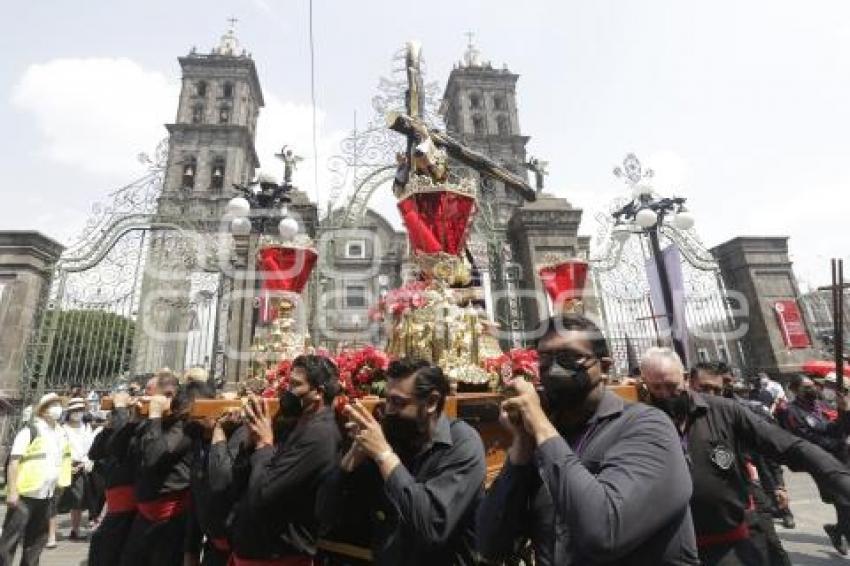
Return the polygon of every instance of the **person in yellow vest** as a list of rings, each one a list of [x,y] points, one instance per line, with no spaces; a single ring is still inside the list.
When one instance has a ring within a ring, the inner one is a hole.
[[[35,407],[33,421],[25,424],[17,434],[12,447],[7,479],[7,511],[0,537],[0,566],[11,566],[18,544],[22,542],[21,566],[37,566],[42,552],[47,542],[50,507],[55,489],[70,485],[72,467],[70,445],[58,421],[62,413],[61,399],[53,392],[43,396]]]

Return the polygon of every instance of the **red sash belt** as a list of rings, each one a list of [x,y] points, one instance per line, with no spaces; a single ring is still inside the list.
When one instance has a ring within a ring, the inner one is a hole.
[[[227,538],[222,537],[220,538],[209,538],[210,544],[218,551],[224,554],[230,554],[231,550],[229,542]]]
[[[750,535],[746,522],[743,522],[733,529],[722,533],[706,534],[697,536],[697,544],[698,548],[702,548],[731,543],[747,539]]]
[[[110,488],[106,490],[106,497],[107,513],[124,513],[136,511],[137,506],[134,491],[134,487],[130,485]]]
[[[189,496],[188,490],[186,490],[162,495],[159,499],[151,501],[138,503],[138,510],[141,515],[151,522],[161,522],[171,519],[180,515],[185,511],[188,504]]]
[[[307,556],[296,556],[273,559],[246,559],[233,555],[231,561],[234,566],[313,566],[314,563],[312,558]]]

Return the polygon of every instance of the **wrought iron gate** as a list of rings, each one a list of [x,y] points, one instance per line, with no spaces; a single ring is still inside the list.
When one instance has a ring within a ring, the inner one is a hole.
[[[645,265],[652,254],[643,234],[636,234],[626,239],[619,239],[614,232],[614,222],[610,213],[599,213],[596,217],[599,227],[594,243],[589,283],[597,300],[598,311],[611,347],[617,374],[626,375],[639,364],[640,353],[652,346],[668,344],[659,328],[659,318],[653,310]],[[660,228],[661,246],[674,245],[681,251],[684,288],[683,304],[687,321],[690,363],[714,360],[725,361],[738,370],[744,370],[747,366],[730,307],[730,301],[715,260],[702,244],[694,230],[680,230],[668,224]],[[610,206],[612,212],[623,206],[627,199],[619,199]]]
[[[225,276],[220,271],[183,260],[188,269],[177,277],[185,296],[166,305],[170,316],[169,340],[159,342],[160,351],[147,350],[146,364],[138,364],[139,344],[145,344],[140,314],[145,300],[144,294],[152,292],[144,284],[158,252],[154,242],[167,249],[176,247],[170,235],[175,229],[174,225],[164,224],[157,215],[157,204],[162,185],[162,170],[166,146],[162,143],[147,175],[111,194],[107,205],[97,205],[81,236],[62,256],[55,267],[50,285],[46,286],[27,351],[22,379],[21,394],[26,403],[46,391],[65,392],[77,386],[85,390],[104,390],[143,371],[150,371],[168,364],[175,372],[198,365],[221,376],[224,333],[222,329],[227,300],[223,297]]]

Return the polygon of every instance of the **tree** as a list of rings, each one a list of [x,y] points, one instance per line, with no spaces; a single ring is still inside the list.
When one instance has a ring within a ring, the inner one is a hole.
[[[133,343],[135,323],[127,317],[107,311],[88,309],[73,309],[58,313],[58,322],[51,355],[45,377],[50,381],[59,381],[69,384],[73,382],[86,383],[100,382],[116,377],[129,369]]]

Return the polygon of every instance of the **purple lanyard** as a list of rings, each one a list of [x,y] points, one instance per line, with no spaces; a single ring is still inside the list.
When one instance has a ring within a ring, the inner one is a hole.
[[[575,447],[574,452],[579,458],[582,456],[583,452],[586,447],[585,442],[591,435],[591,434],[595,429],[597,423],[593,423],[585,430],[579,438],[576,444],[576,449]]]

